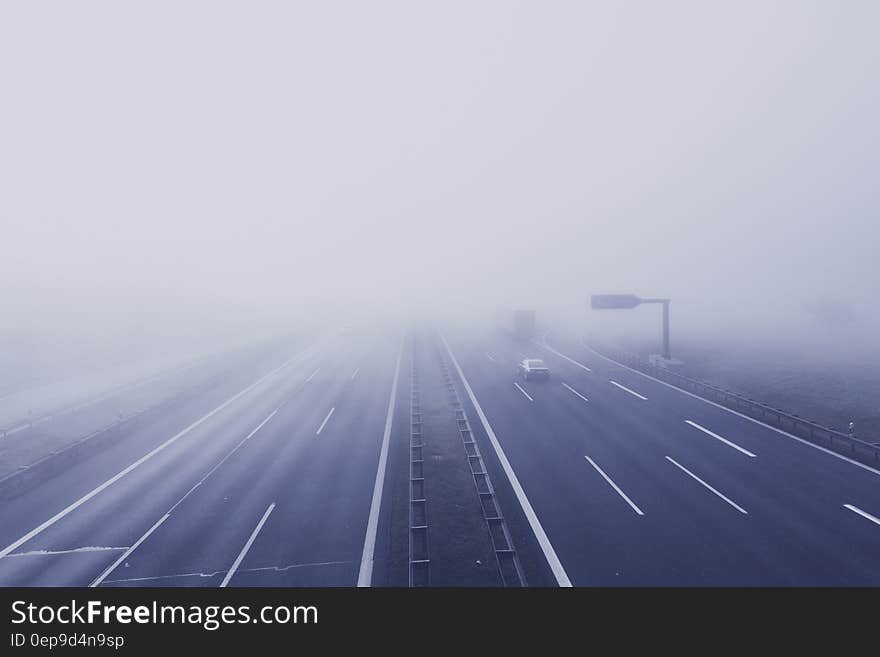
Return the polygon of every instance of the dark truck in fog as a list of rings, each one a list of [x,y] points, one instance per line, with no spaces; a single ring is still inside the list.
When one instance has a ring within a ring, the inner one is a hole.
[[[532,339],[535,335],[535,310],[499,308],[496,312],[496,323],[498,328],[520,339],[527,340]]]

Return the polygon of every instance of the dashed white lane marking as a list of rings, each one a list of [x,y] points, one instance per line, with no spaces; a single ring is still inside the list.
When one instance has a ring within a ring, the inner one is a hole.
[[[306,382],[310,382],[317,374],[320,370],[320,368],[318,368],[312,372],[310,376],[306,379]]]
[[[99,586],[106,578],[110,574],[122,563],[160,526],[168,519],[171,513],[166,513],[137,541],[116,560],[109,566],[94,580],[89,584],[89,588],[93,588]]]
[[[98,586],[148,538],[171,514],[181,504],[236,452],[243,445],[274,417],[280,407],[274,410],[263,420],[241,441],[236,445],[217,463],[171,507],[165,514],[118,559],[106,569],[89,585],[90,588]]]
[[[608,380],[611,384],[628,393],[642,400],[647,400],[647,397],[644,396],[621,384],[613,380]]]
[[[697,423],[690,420],[686,420],[685,423],[711,436],[744,454],[752,458],[757,456],[753,453],[726,439],[719,435],[702,426]]]
[[[558,351],[551,347],[545,342],[539,342],[538,345],[546,349],[557,356],[584,370],[588,372],[592,372],[591,368],[568,356]]]
[[[705,487],[739,511],[744,514],[748,514],[748,512],[743,508],[721,493],[716,489],[670,457],[666,456],[665,458],[669,461]]]
[[[358,374],[360,370],[359,366],[357,369],[355,369],[350,378],[352,380],[354,380]]]
[[[237,451],[258,432],[277,414],[281,407],[281,405],[274,410],[255,427],[248,434],[245,438],[236,445],[218,462],[167,511],[170,514],[179,506]]]
[[[450,358],[499,460],[528,522],[560,587],[571,587],[572,584],[560,560],[523,489],[501,446],[499,441],[460,366],[445,338],[441,335],[441,339]]]
[[[617,493],[621,496],[638,515],[642,516],[644,514],[640,509],[611,479],[589,456],[585,456],[585,458]]]
[[[390,435],[392,427],[398,383],[403,344],[401,343],[396,362],[395,369],[386,416],[386,420],[380,452],[376,478],[374,484],[371,506],[360,564],[357,587],[371,587],[376,538],[388,456]]]
[[[221,583],[220,588],[226,587],[234,575],[242,561],[246,555],[269,516],[275,507],[274,501],[268,507],[236,559]]]
[[[598,357],[616,366],[627,370],[633,373],[685,395],[772,431],[796,441],[801,444],[848,463],[880,477],[880,470],[833,451],[825,447],[812,443],[789,432],[761,421],[698,395],[623,364],[600,353],[585,343],[581,343],[583,347]]]
[[[849,510],[869,520],[878,525],[880,525],[880,518],[878,518],[869,513],[850,504],[844,504],[843,506]]]
[[[98,546],[85,546],[83,547],[75,548],[64,550],[38,550],[9,554],[8,558],[35,556],[42,556],[63,555],[79,553],[85,553],[111,551],[123,551],[130,548],[127,546],[120,547]]]
[[[334,412],[336,407],[332,407],[316,431],[316,435],[320,435],[325,426]]]
[[[296,359],[302,356],[302,351],[248,386],[143,456],[109,479],[15,541],[0,552],[1,559],[66,516],[166,448],[221,411],[264,381],[283,369]]]
[[[514,382],[514,386],[530,401],[532,402],[534,401],[532,397],[516,382]]]
[[[562,382],[562,386],[563,386],[571,392],[586,402],[589,402],[589,399],[570,386],[564,382]]]

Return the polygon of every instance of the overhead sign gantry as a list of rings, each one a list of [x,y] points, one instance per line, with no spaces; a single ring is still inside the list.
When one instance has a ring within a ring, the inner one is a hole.
[[[632,294],[604,294],[591,296],[591,308],[595,310],[626,309],[633,309],[644,303],[659,303],[663,305],[662,345],[662,357],[671,361],[669,318],[669,306],[672,299],[666,298],[642,298]]]

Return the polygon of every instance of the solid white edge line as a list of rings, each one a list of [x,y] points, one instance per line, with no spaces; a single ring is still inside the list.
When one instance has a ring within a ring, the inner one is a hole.
[[[321,369],[320,367],[315,370],[312,373],[306,380],[305,382],[310,382],[317,374],[320,370]]]
[[[691,420],[685,420],[685,423],[703,432],[752,458],[756,458],[755,454],[722,437],[699,424]]]
[[[332,407],[320,425],[316,432],[316,435],[320,435],[325,426],[334,412],[336,407]]]
[[[373,492],[370,511],[361,559],[357,587],[370,587],[372,583],[372,576],[376,538],[386,470],[389,447],[389,441],[393,421],[403,344],[402,340],[398,354],[386,416],[386,420]]]
[[[641,510],[614,482],[590,457],[585,455],[585,458],[617,493],[621,496],[638,515],[643,516],[644,514]]]
[[[57,513],[9,545],[0,552],[0,560],[14,550],[63,518],[89,500],[188,433],[272,376],[284,368],[295,359],[299,357],[306,352],[301,352],[248,386],[199,419],[194,422],[131,464],[115,475]]]
[[[522,508],[525,516],[539,544],[560,587],[572,587],[571,582],[523,489],[499,442],[499,441],[462,370],[445,337],[441,335],[440,337],[461,380],[470,400],[493,447],[500,463]]]
[[[268,517],[275,507],[274,501],[269,506],[265,512],[246,543],[228,572],[219,586],[221,588],[225,588],[237,570],[240,564],[246,555],[266,521]]]
[[[608,380],[611,384],[628,393],[642,400],[647,401],[647,397],[646,397],[619,383],[613,380]]]
[[[533,402],[534,401],[532,397],[517,383],[519,382],[514,382],[514,386],[531,402]]]
[[[93,587],[100,585],[124,559],[128,558],[161,523],[170,516],[177,507],[181,504],[233,455],[236,451],[258,432],[261,428],[273,418],[281,407],[274,410],[263,420],[243,439],[237,444],[218,462],[170,508],[162,518],[155,524],[116,561],[88,586]]]
[[[849,510],[873,522],[878,525],[880,525],[880,518],[878,518],[869,513],[850,504],[844,504],[843,506]]]
[[[670,457],[664,457],[687,474],[700,483],[719,497],[735,508],[743,514],[749,514],[746,510],[737,504],[713,487]]]
[[[586,344],[582,343],[583,348],[587,349],[599,357],[617,366],[628,370],[645,378],[672,389],[680,393],[698,400],[782,435],[790,438],[804,445],[815,449],[877,475],[880,476],[880,470],[808,441],[795,435],[710,400],[644,373],[619,362],[602,354]]]
[[[170,515],[170,513],[166,513],[142,536],[115,561],[108,567],[96,578],[89,584],[89,588],[93,588],[99,586],[106,578],[111,573],[134,552],[136,548],[150,536]]]
[[[552,353],[558,356],[588,372],[592,372],[592,369],[576,360],[565,355],[551,347],[545,342],[535,342],[541,347],[546,349]]]
[[[561,382],[562,385],[571,392],[582,399],[584,401],[589,403],[589,399],[570,386],[564,382]]]

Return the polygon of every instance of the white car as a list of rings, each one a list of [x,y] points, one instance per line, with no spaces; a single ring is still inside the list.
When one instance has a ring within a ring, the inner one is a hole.
[[[526,381],[537,380],[548,380],[550,377],[550,371],[541,359],[524,359],[518,363],[518,375]]]

